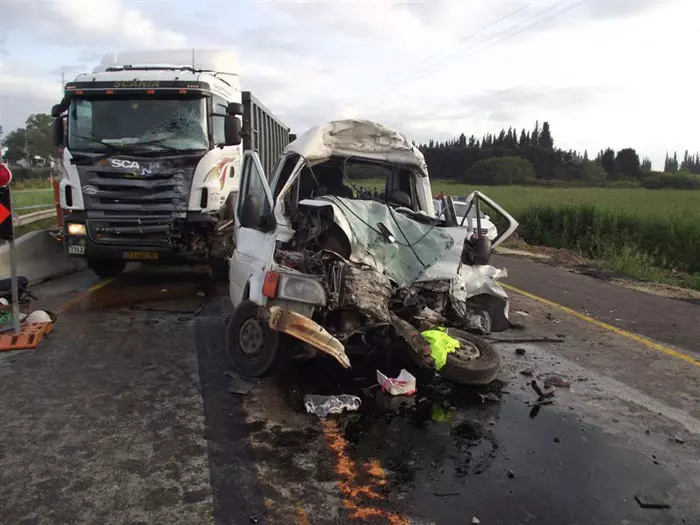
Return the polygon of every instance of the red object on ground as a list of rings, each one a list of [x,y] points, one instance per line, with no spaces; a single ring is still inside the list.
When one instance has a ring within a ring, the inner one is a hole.
[[[4,164],[0,164],[0,188],[8,185],[12,179],[12,175],[11,171],[7,165],[3,163]]]

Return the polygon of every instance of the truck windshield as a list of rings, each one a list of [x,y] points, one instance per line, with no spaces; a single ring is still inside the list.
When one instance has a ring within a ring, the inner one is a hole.
[[[132,146],[141,150],[193,150],[208,149],[206,98],[175,99],[131,98],[127,99],[111,98],[98,99],[75,99],[71,102],[68,113],[68,148],[74,151],[108,152],[111,146],[128,149]]]

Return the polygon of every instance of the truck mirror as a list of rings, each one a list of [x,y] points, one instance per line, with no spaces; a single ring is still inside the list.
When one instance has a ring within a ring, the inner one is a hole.
[[[52,125],[52,129],[53,143],[56,148],[64,146],[64,122],[62,117],[58,117],[54,119]]]
[[[61,113],[61,105],[59,104],[54,104],[51,110],[51,116],[55,118],[59,116]]]
[[[226,145],[233,146],[239,145],[242,141],[242,137],[241,133],[242,129],[242,124],[240,119],[234,115],[227,115],[225,118],[225,141]]]
[[[243,105],[240,103],[236,102],[232,102],[228,104],[227,109],[227,114],[232,115],[243,115]]]

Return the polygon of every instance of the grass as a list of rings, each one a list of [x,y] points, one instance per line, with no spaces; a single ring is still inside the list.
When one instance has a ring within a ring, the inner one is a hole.
[[[599,266],[641,279],[692,288],[700,290],[700,192],[689,190],[648,190],[640,188],[558,188],[503,186],[476,187],[433,179],[431,188],[434,194],[442,191],[453,196],[464,196],[477,188],[497,202],[520,222],[518,233],[527,243],[572,250],[585,257],[595,260]],[[380,181],[361,181],[364,187],[383,187]]]
[[[39,208],[17,209],[19,208],[28,206],[45,205],[51,205],[55,204],[53,189],[50,188],[46,189],[36,189],[18,190],[12,186],[12,203],[14,211],[19,215],[22,215],[38,211],[45,208]]]

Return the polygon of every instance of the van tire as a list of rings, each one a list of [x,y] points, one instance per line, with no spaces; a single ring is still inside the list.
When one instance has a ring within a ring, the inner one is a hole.
[[[460,341],[461,346],[452,353],[448,353],[446,363],[438,372],[443,377],[457,384],[476,386],[481,386],[489,384],[496,378],[500,365],[500,358],[493,345],[481,338],[458,329],[448,327],[447,334]],[[477,347],[479,354],[478,358],[468,359],[466,348],[470,347]]]
[[[242,375],[246,377],[260,377],[265,375],[273,366],[277,357],[279,345],[279,333],[271,329],[266,322],[258,318],[259,306],[249,300],[244,300],[238,306],[230,317],[226,329],[226,351],[232,366]]]

